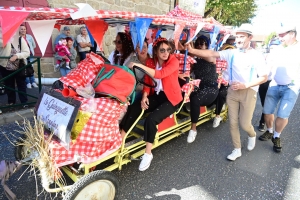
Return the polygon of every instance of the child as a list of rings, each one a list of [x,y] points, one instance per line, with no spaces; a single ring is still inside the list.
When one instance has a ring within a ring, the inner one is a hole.
[[[69,50],[68,51],[67,43],[66,39],[62,38],[58,43],[57,45],[56,43],[55,50],[58,54],[58,55],[63,57],[64,56],[71,56],[71,54]],[[66,64],[66,68],[69,69],[70,69],[69,65],[70,59],[68,58],[65,59]],[[57,60],[56,69],[58,69],[60,65],[61,61],[62,60]]]

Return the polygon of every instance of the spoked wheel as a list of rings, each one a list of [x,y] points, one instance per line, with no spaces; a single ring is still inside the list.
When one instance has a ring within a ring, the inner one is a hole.
[[[90,173],[84,176],[77,182],[76,182],[66,194],[63,200],[112,200],[117,199],[117,196],[119,188],[119,182],[116,176],[112,173],[108,171],[101,170],[97,170]]]

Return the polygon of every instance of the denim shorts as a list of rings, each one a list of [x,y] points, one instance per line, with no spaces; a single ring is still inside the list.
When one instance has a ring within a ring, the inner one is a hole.
[[[284,85],[270,86],[268,89],[265,100],[264,104],[263,113],[266,114],[274,114],[276,108],[278,104],[279,104],[279,106],[277,112],[277,116],[281,118],[286,119],[288,118],[297,100],[297,99],[299,92],[299,86],[295,86],[294,84],[290,84],[288,85]]]

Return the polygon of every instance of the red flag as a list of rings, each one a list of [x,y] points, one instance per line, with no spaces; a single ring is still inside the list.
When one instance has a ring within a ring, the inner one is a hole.
[[[26,18],[28,16],[29,12],[19,11],[8,11],[0,10],[0,18],[2,30],[3,40],[3,45],[4,47],[7,43],[12,37],[22,23]]]
[[[178,49],[178,43],[182,32],[184,27],[185,27],[185,23],[182,22],[175,25],[174,37],[174,41],[176,49]]]
[[[85,20],[85,23],[90,32],[94,38],[98,45],[101,45],[103,38],[104,34],[108,28],[108,24],[103,20]]]

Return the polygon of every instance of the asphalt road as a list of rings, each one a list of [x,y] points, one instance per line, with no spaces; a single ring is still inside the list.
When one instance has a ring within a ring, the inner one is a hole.
[[[154,200],[209,200],[222,199],[235,200],[239,199],[292,200],[300,199],[300,136],[299,131],[300,101],[299,99],[291,115],[289,124],[284,131],[282,137],[283,151],[279,154],[272,151],[272,141],[263,142],[258,140],[255,149],[250,152],[246,150],[247,140],[247,136],[245,132],[241,132],[241,137],[243,145],[242,153],[242,157],[233,162],[226,160],[226,157],[233,149],[229,132],[229,127],[228,123],[223,123],[216,129],[212,128],[212,121],[203,124],[198,127],[198,135],[195,141],[191,144],[186,144],[187,134],[172,140],[154,150],[153,151],[154,158],[150,168],[144,172],[138,172],[139,161],[133,161],[129,163],[120,171],[113,171],[118,177],[120,181],[120,199],[135,200],[149,199]],[[8,185],[17,196],[17,199],[28,200],[37,198],[35,177],[27,173],[17,180],[26,168],[24,166],[21,171],[16,173],[7,183]],[[6,159],[10,160],[14,159],[13,154],[14,147],[10,144],[4,136],[0,134],[0,160]],[[258,100],[252,123],[257,127],[260,116],[261,108]],[[0,127],[1,132],[13,132],[18,127],[14,124],[8,124]],[[38,182],[39,192],[43,193],[36,199],[50,199],[51,197],[41,191],[42,189]],[[6,199],[3,193],[3,189],[0,186],[0,199]],[[257,130],[257,137],[261,134]]]

